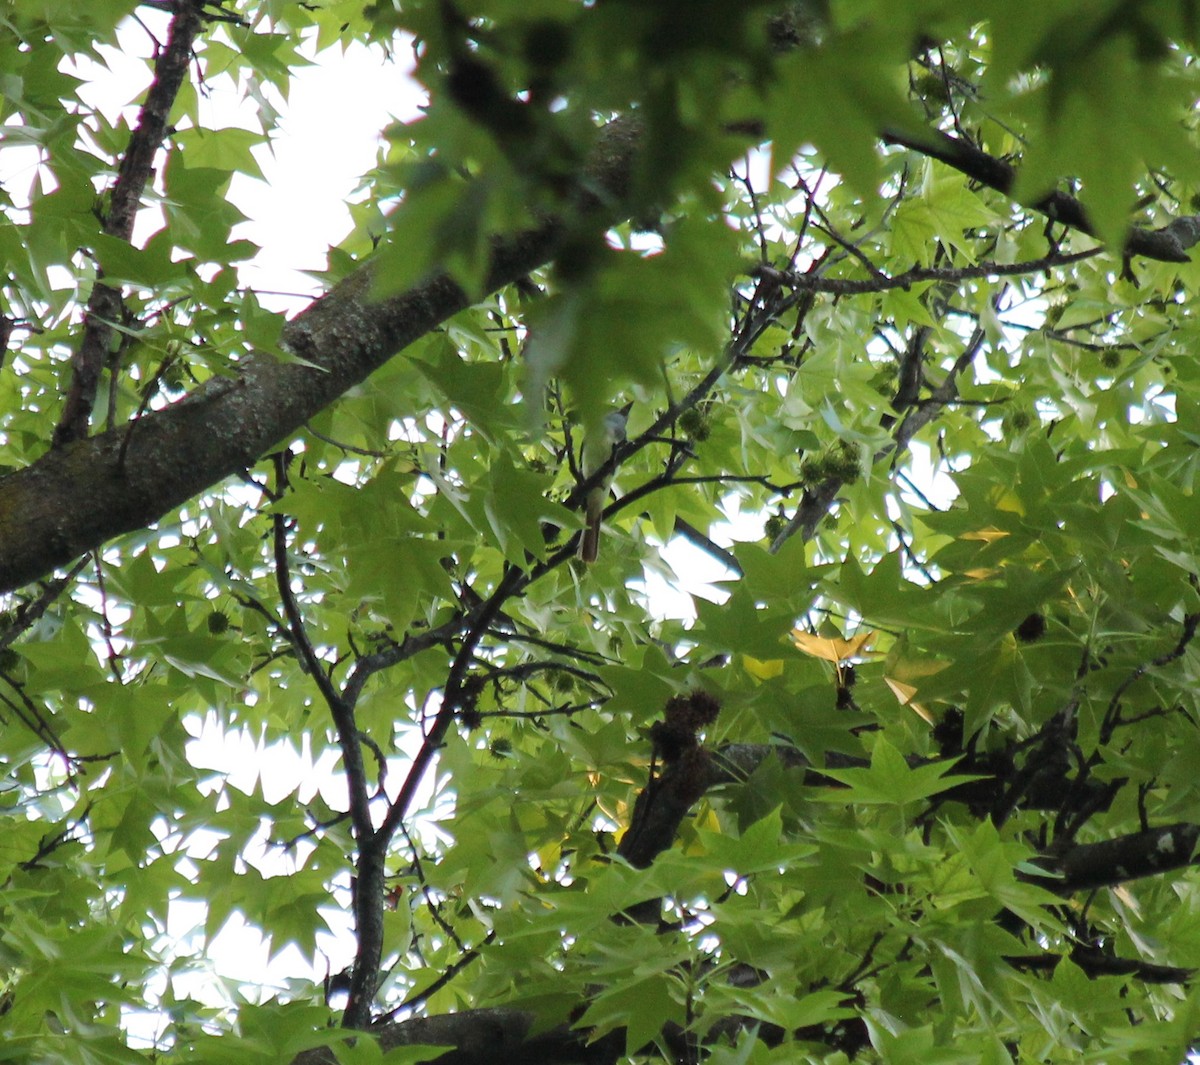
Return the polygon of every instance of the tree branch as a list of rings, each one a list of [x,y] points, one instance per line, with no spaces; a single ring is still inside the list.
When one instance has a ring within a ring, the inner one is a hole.
[[[1091,978],[1109,975],[1129,975],[1144,983],[1156,984],[1183,983],[1188,982],[1195,973],[1193,969],[1162,965],[1135,959],[1120,958],[1095,947],[1077,945],[1066,955],[1048,952],[1033,955],[1015,956],[1006,956],[1003,961],[1017,969],[1045,974],[1053,972],[1064,959],[1068,958]]]
[[[471,298],[446,275],[438,275],[399,295],[382,300],[372,299],[372,267],[369,262],[286,325],[283,345],[306,361],[283,363],[261,354],[241,362],[236,378],[213,378],[179,402],[141,417],[131,431],[125,426],[53,450],[27,468],[0,478],[0,594],[22,586],[125,532],[145,528],[185,501],[241,470],[416,339],[471,304]],[[495,244],[485,292],[515,281],[551,260],[565,229],[561,219],[550,219]],[[941,159],[980,181],[989,176],[1003,192],[1011,188],[1014,168],[952,137],[931,131],[920,140],[890,131],[885,139]],[[614,205],[627,187],[638,135],[636,123],[612,122],[582,185],[603,189]],[[1200,236],[1200,218],[1188,216],[1159,231],[1132,230],[1127,251],[1177,262]],[[1057,221],[1072,219],[1071,197],[1055,196]],[[815,494],[808,511],[823,512],[837,490]],[[123,463],[117,460],[122,441],[130,431],[133,439]],[[672,408],[652,428],[670,424],[678,412]],[[619,208],[608,206],[612,219],[619,218]]]
[[[308,634],[291,582],[285,516],[277,512],[272,517],[273,549],[276,581],[292,644],[307,674],[312,676],[332,718],[338,740],[348,792],[351,821],[358,852],[352,902],[355,924],[356,950],[343,1026],[360,1029],[368,1023],[379,979],[383,940],[383,900],[385,881],[384,860],[389,839],[380,839],[372,823],[361,737],[356,725],[354,706],[334,685]],[[286,455],[278,453],[274,458],[280,496],[287,488]]]
[[[975,279],[1034,274],[1093,258],[1103,253],[1102,247],[1071,253],[1051,253],[1037,259],[1013,263],[985,262],[963,267],[914,267],[893,276],[872,270],[870,279],[830,278],[819,274],[776,271],[769,267],[759,267],[756,273],[766,276],[774,275],[791,290],[844,296],[883,292],[899,288],[906,290],[917,284],[929,281],[952,284]]]
[[[588,1043],[589,1031],[563,1025],[528,1039],[534,1015],[502,1006],[376,1024],[383,1050],[403,1045],[431,1044],[452,1048],[440,1056],[433,1052],[426,1061],[440,1065],[487,1065],[500,1059],[513,1065],[607,1065],[617,1060],[624,1046],[624,1032],[612,1032],[596,1043]],[[825,786],[832,782],[798,749],[790,745],[725,744],[697,760],[678,759],[638,795],[629,829],[618,846],[620,855],[635,866],[646,867],[675,841],[680,824],[698,799],[713,787],[746,781],[771,756],[787,767],[804,769],[803,782],[806,786]],[[1182,823],[1097,843],[1072,847],[1061,855],[1042,857],[1045,876],[1018,871],[1017,876],[1065,896],[1193,864],[1192,852],[1200,838],[1200,826]],[[1082,944],[1074,946],[1069,958],[1090,975],[1128,975],[1149,983],[1175,983],[1189,980],[1192,970],[1115,957]],[[1017,968],[1051,970],[1061,962],[1061,956],[1053,953],[1005,959]],[[336,1059],[323,1047],[300,1055],[293,1065],[334,1065]],[[866,764],[866,760],[830,753],[826,756],[831,768]],[[964,785],[963,801],[969,801],[975,784]]]
[[[202,24],[200,1],[186,0],[175,7],[166,45],[156,59],[154,77],[119,169],[100,223],[103,233],[126,242],[130,241],[140,201],[153,171],[154,158],[166,134],[169,115],[188,68],[196,37]],[[53,439],[56,447],[87,436],[88,423],[95,401],[100,374],[111,348],[113,324],[121,319],[124,311],[122,291],[104,282],[101,269],[89,297],[80,345],[72,361],[72,380]]]
[[[1176,823],[1095,843],[1075,845],[1062,853],[1039,860],[1049,875],[1021,874],[1021,878],[1037,883],[1061,895],[1117,885],[1130,880],[1156,875],[1192,864],[1197,843],[1200,839],[1200,824]]]
[[[259,457],[402,349],[472,303],[472,298],[447,275],[439,274],[398,295],[379,300],[373,291],[374,267],[369,261],[283,327],[282,346],[300,358],[283,363],[269,355],[252,355],[239,364],[235,376],[212,378],[180,401],[135,422],[52,450],[26,468],[0,478],[0,593],[20,587],[121,534],[145,528],[185,501],[256,462]],[[580,194],[589,210],[610,212],[616,220],[637,140],[637,124],[616,121],[605,130],[580,187],[601,192]],[[551,218],[494,244],[483,291],[490,292],[516,281],[551,260],[566,229],[563,220]],[[127,435],[132,437],[124,455],[121,447]]]
[[[945,379],[928,399],[920,400],[911,406],[893,433],[893,443],[877,451],[871,460],[876,463],[888,455],[899,455],[905,452],[913,436],[936,417],[946,405],[954,401],[957,395],[957,378],[977,355],[985,337],[984,331],[977,327]],[[811,539],[820,523],[846,482],[841,477],[831,476],[806,489],[796,511],[770,545],[771,553],[778,552],[791,537],[799,533],[804,541]]]
[[[881,135],[884,142],[913,150],[951,166],[973,180],[1011,197],[1018,171],[1010,164],[988,154],[966,140],[930,128],[917,135],[889,128]],[[1200,241],[1200,214],[1175,218],[1169,225],[1157,230],[1131,226],[1123,250],[1124,254],[1168,262],[1190,262],[1187,250]],[[1027,205],[1055,222],[1094,236],[1095,231],[1082,204],[1072,196],[1056,190]]]

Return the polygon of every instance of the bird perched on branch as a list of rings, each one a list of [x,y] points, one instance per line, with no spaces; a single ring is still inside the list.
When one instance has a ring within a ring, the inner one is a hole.
[[[583,445],[581,461],[581,472],[585,480],[593,477],[609,464],[615,448],[626,439],[627,412],[623,411],[612,411],[605,415],[601,422],[588,433]],[[602,514],[606,504],[613,473],[611,468],[602,479],[588,491],[585,503],[585,528],[580,541],[578,556],[582,561],[589,563],[596,561],[598,553]]]

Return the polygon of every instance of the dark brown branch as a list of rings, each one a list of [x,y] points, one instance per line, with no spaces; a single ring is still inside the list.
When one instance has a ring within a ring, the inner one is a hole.
[[[525,662],[508,666],[491,668],[480,675],[484,683],[508,680],[522,682],[541,673],[565,673],[591,684],[603,684],[602,679],[594,672],[562,662],[547,660]],[[502,635],[501,639],[508,639],[508,635]],[[488,634],[494,631],[489,629]]]
[[[0,634],[0,650],[9,647],[39,619],[50,605],[70,586],[74,579],[90,561],[87,556],[76,562],[64,576],[45,582],[36,598],[18,606],[14,613],[12,624]]]
[[[495,626],[488,630],[487,635],[511,642],[519,642],[542,648],[552,653],[579,660],[598,667],[610,664],[610,660],[599,654],[526,632],[517,631],[511,619],[506,618],[514,627],[514,631]]]
[[[378,982],[383,940],[384,856],[387,842],[380,844],[371,819],[368,786],[360,734],[355,723],[354,708],[335,687],[310,638],[292,586],[288,555],[287,518],[279,512],[272,517],[273,547],[276,581],[291,640],[305,671],[312,676],[333,720],[347,783],[351,820],[358,852],[353,900],[356,949],[343,1025],[359,1029],[368,1023]],[[279,494],[287,489],[285,453],[275,455]]]
[[[467,622],[465,613],[457,612],[441,625],[415,634],[409,632],[402,641],[358,658],[351,669],[342,690],[342,696],[351,705],[355,705],[367,681],[376,674],[402,662],[427,649],[446,643],[459,633]]]
[[[373,1023],[376,1028],[392,1020],[396,1015],[417,1009],[426,1001],[449,983],[462,971],[480,956],[480,948],[468,948],[455,961],[451,963],[429,984],[418,991],[414,991],[406,1000]],[[495,937],[495,930],[488,932],[483,941],[483,946],[491,943]]]
[[[1021,874],[1022,878],[1040,884],[1061,895],[1103,887],[1112,887],[1130,880],[1156,875],[1193,864],[1195,847],[1200,839],[1200,824],[1177,823],[1094,843],[1075,845],[1063,853],[1040,859],[1040,864],[1049,872],[1046,877]]]
[[[748,778],[766,758],[774,754],[788,767],[809,767],[808,760],[794,747],[744,744],[729,744],[716,751],[704,751],[704,758],[682,758],[670,765],[638,795],[628,829],[619,844],[618,853],[636,867],[646,867],[661,853],[673,844],[680,825],[694,803],[708,790],[722,784],[739,782]]]
[[[141,199],[153,171],[154,158],[166,135],[170,112],[188,69],[194,43],[202,24],[200,3],[195,0],[184,0],[175,6],[166,46],[158,55],[152,82],[101,217],[101,228],[106,235],[129,242]],[[101,372],[111,347],[114,323],[119,322],[125,313],[120,290],[104,282],[101,270],[88,300],[81,343],[72,361],[72,380],[54,436],[55,447],[86,437]]]
[[[429,913],[434,922],[457,948],[464,953],[467,949],[456,931],[443,915],[439,903],[434,897],[427,880],[419,850],[407,831],[401,825],[401,829],[412,857],[411,867],[416,877]]]
[[[932,282],[959,283],[968,280],[1028,275],[1045,272],[1059,266],[1070,265],[1102,254],[1103,249],[1095,248],[1069,254],[1052,253],[1037,259],[1008,264],[990,262],[964,267],[916,267],[893,276],[873,271],[870,279],[859,280],[816,276],[809,273],[780,273],[779,277],[791,290],[840,295],[853,295],[875,293],[899,288],[907,290],[917,283]]]
[[[384,1030],[379,1041],[385,1051],[399,1045],[429,1044],[454,1046],[452,1052],[430,1059],[440,1065],[494,1065],[498,1062],[514,1065],[609,1065],[618,1060],[624,1049],[624,1031],[613,1032],[594,1043],[588,1044],[588,1032],[563,1025],[532,1037],[533,1015],[518,1010],[498,1008],[414,1019]]]
[[[614,1065],[624,1050],[624,1031],[615,1031],[592,1043],[588,1042],[588,1031],[563,1025],[530,1037],[535,1018],[531,1013],[509,1008],[498,1007],[464,1011],[445,1015],[413,1018],[381,1027],[378,1031],[380,1047],[385,1051],[401,1046],[428,1045],[450,1048],[444,1053],[432,1052],[425,1061],[439,1065],[588,1065]],[[332,1051],[324,1047],[302,1053],[294,1059],[293,1065],[337,1065]]]
[[[704,552],[724,566],[732,573],[742,575],[742,567],[733,554],[713,541],[705,534],[685,520],[677,516],[675,520],[674,532]]]
[[[42,861],[60,847],[71,843],[84,841],[88,834],[88,825],[87,820],[94,803],[89,802],[81,813],[64,828],[59,831],[43,836],[34,855],[19,862],[20,869],[30,871],[40,867]]]
[[[905,147],[945,163],[973,180],[1011,197],[1018,171],[1010,164],[983,151],[967,140],[929,129],[917,135],[897,130],[885,130],[882,140],[886,143]],[[1178,217],[1165,227],[1154,231],[1139,227],[1130,227],[1123,251],[1126,256],[1139,256],[1165,262],[1190,262],[1187,250],[1200,241],[1200,215]],[[1072,196],[1056,190],[1027,205],[1055,222],[1094,236],[1095,231],[1082,204]]]
[[[286,518],[277,512],[272,518],[273,546],[276,581],[288,626],[291,641],[305,670],[314,680],[331,713],[337,732],[350,792],[350,807],[355,833],[360,842],[372,834],[373,828],[369,812],[366,774],[352,709],[330,681],[328,674],[310,639],[292,587],[287,541]]]
[[[1142,983],[1155,984],[1187,983],[1194,974],[1195,969],[1150,963],[1140,959],[1121,958],[1094,947],[1078,946],[1071,951],[1070,959],[1092,978],[1105,975],[1131,975]]]
[[[380,837],[390,839],[406,815],[424,776],[463,704],[468,669],[476,647],[499,613],[504,603],[528,584],[531,578],[511,565],[486,602],[474,615],[452,664],[442,694],[442,701],[434,722],[413,759],[407,775],[396,798],[391,804],[379,830]]]
[[[895,429],[892,444],[879,450],[872,458],[876,462],[890,454],[895,456],[903,453],[914,435],[937,416],[945,406],[953,402],[957,396],[957,379],[978,353],[985,336],[982,329],[977,328],[944,380],[928,399],[921,400],[911,407]],[[792,536],[799,533],[805,542],[814,535],[818,525],[828,512],[846,482],[837,476],[826,478],[818,484],[806,489],[795,513],[772,543],[770,550],[777,553]]]
[[[958,396],[958,379],[974,360],[982,348],[986,335],[982,327],[977,327],[970,337],[945,378],[937,388],[933,389],[928,399],[919,400],[907,413],[895,431],[893,447],[883,449],[874,456],[875,462],[889,454],[900,454],[906,451],[915,434],[935,419],[944,407],[954,402]]]
[[[1109,743],[1115,729],[1122,723],[1121,710],[1121,702],[1126,691],[1152,668],[1160,668],[1182,657],[1191,641],[1195,638],[1200,621],[1200,613],[1192,613],[1184,617],[1180,637],[1172,648],[1148,662],[1138,666],[1119,684],[1111,698],[1102,723],[1099,738],[1100,745]]]
[[[0,304],[0,369],[2,369],[8,352],[8,347],[13,329],[17,323],[16,320],[4,313],[3,306],[4,305]]]
[[[178,402],[142,417],[122,462],[118,461],[126,430],[123,426],[52,450],[28,467],[0,478],[0,593],[20,587],[123,533],[145,528],[188,499],[254,464],[261,456],[402,349],[472,303],[472,298],[447,275],[438,275],[401,294],[382,299],[374,292],[374,266],[369,262],[284,326],[281,344],[300,358],[285,363],[268,355],[253,355],[238,364],[236,377],[214,377]],[[551,260],[566,229],[562,220],[550,219],[495,243],[482,291],[490,292],[519,280]],[[621,202],[637,141],[637,125],[618,121],[605,128],[582,185],[603,191],[614,205]],[[618,206],[609,207],[614,220],[621,216]]]
[[[1006,956],[1003,961],[1016,969],[1047,974],[1053,972],[1066,957],[1076,965],[1090,978],[1113,975],[1132,976],[1143,983],[1154,984],[1187,983],[1196,970],[1147,962],[1137,959],[1120,958],[1093,947],[1076,945],[1067,956],[1049,952],[1034,955]]]

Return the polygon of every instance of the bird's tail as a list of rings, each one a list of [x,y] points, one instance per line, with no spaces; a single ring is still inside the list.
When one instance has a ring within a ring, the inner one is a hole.
[[[598,507],[593,505],[589,499],[586,511],[586,525],[580,540],[578,558],[586,563],[592,563],[597,560],[598,554],[603,506],[603,500]]]

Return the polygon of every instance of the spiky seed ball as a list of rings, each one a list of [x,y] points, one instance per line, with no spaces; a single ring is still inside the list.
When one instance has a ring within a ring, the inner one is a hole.
[[[1026,643],[1031,643],[1041,638],[1046,630],[1046,618],[1040,613],[1035,612],[1028,615],[1013,632],[1019,641]]]

